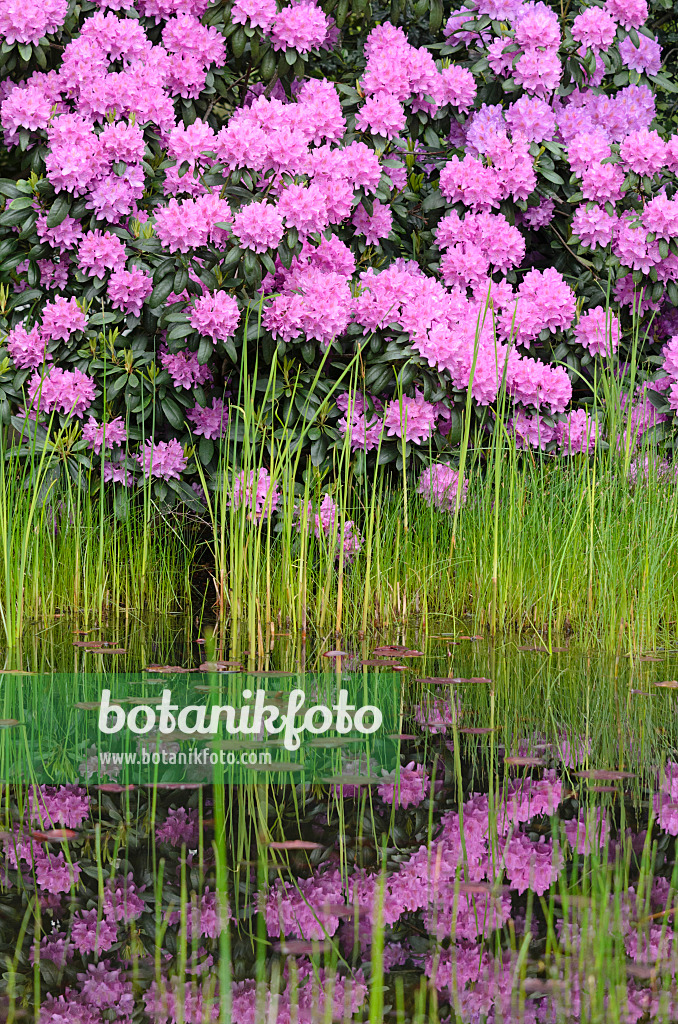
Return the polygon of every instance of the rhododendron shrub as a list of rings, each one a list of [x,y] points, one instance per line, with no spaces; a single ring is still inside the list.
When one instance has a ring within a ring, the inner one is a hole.
[[[603,402],[592,388],[602,369],[628,364],[633,323],[641,340],[634,386],[643,385],[658,415],[673,418],[678,402],[663,382],[662,345],[677,332],[672,308],[678,305],[678,140],[657,117],[656,89],[676,89],[665,74],[644,0],[561,6],[537,2],[464,0],[442,26],[442,7],[432,1],[427,23],[406,17],[403,28],[372,11],[347,62],[346,0],[333,13],[311,0],[292,3],[145,0],[85,3],[75,12],[56,0],[35,10],[1,0],[0,121],[14,176],[2,179],[0,221],[0,416],[26,432],[77,425],[79,458],[122,488],[148,479],[160,499],[200,504],[199,471],[214,485],[222,447],[238,426],[228,398],[246,366],[266,379],[273,370],[314,394],[315,424],[304,436],[305,454],[316,467],[331,465],[331,449],[349,446],[359,475],[376,462],[420,470],[431,459],[452,474],[467,394],[486,430],[496,421],[487,412],[505,391],[511,430],[518,446],[570,455],[590,451],[606,433],[606,409],[595,408],[595,431],[583,427],[582,410]],[[267,397],[259,422],[264,432],[275,424],[280,390],[257,387]],[[309,406],[292,401],[289,423],[307,423]],[[96,431],[116,423],[104,444]]]

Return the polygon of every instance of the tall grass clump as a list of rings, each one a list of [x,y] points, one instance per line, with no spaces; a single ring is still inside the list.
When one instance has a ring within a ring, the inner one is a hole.
[[[380,459],[381,446],[370,464],[356,462],[348,433],[319,466],[301,454],[306,433],[323,417],[323,404],[307,389],[289,385],[289,398],[279,406],[259,400],[262,390],[274,395],[278,386],[275,367],[269,378],[243,375],[237,401],[233,403],[216,485],[208,494],[209,540],[219,613],[222,619],[247,632],[253,650],[276,630],[361,633],[446,615],[453,625],[497,636],[512,631],[537,631],[551,641],[572,634],[596,645],[644,648],[670,636],[678,617],[677,495],[671,467],[660,450],[661,427],[639,432],[629,410],[636,383],[636,341],[623,380],[615,362],[595,368],[584,452],[551,441],[555,430],[544,420],[544,444],[525,445],[506,398],[505,381],[497,401],[479,419],[468,400],[460,415],[459,443],[440,455],[430,449],[425,460],[414,460],[410,446],[404,443],[397,461]],[[450,485],[442,494],[432,489],[426,466],[444,470]],[[350,404],[365,401],[354,372],[349,376]],[[308,411],[308,426],[289,422],[295,404]],[[263,421],[261,405],[273,411]]]
[[[88,620],[112,614],[164,613],[186,607],[190,599],[190,575],[195,546],[189,514],[177,515],[162,510],[142,492],[127,503],[123,515],[74,449],[73,432],[62,430],[50,441],[39,432],[9,427],[0,432],[0,618],[4,643],[15,647],[31,624],[70,614]]]

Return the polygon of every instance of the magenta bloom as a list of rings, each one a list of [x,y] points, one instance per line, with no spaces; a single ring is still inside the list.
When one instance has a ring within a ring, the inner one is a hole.
[[[270,248],[277,248],[283,237],[283,219],[281,214],[275,206],[266,202],[252,202],[242,207],[235,216],[233,220],[233,231],[239,241],[241,246],[259,253],[265,252]]]
[[[656,40],[650,39],[644,35],[638,34],[639,47],[636,46],[630,36],[625,37],[619,45],[619,53],[625,66],[631,69],[651,75],[657,75],[661,68],[661,47]]]
[[[41,331],[46,340],[59,340],[68,341],[72,332],[84,330],[87,325],[87,318],[78,305],[75,296],[68,300],[58,295],[54,300],[43,307]]]
[[[411,761],[408,765],[390,773],[383,771],[384,780],[377,788],[378,795],[386,802],[390,804],[396,803],[398,807],[418,806],[426,798],[430,785],[430,780],[423,766]]]
[[[121,309],[138,317],[142,311],[144,302],[150,295],[153,289],[153,283],[152,278],[137,266],[132,266],[129,270],[123,269],[117,269],[111,274],[108,284],[108,296],[114,309]]]
[[[598,428],[596,420],[583,409],[579,409],[570,412],[565,420],[558,423],[556,427],[556,439],[563,454],[585,453],[594,452],[598,435]]]
[[[45,413],[57,411],[80,418],[93,401],[95,396],[95,384],[92,379],[77,369],[70,371],[53,366],[43,378],[37,370],[28,382],[28,391],[29,403],[33,408]]]
[[[94,230],[84,235],[79,244],[78,251],[78,267],[85,273],[99,277],[103,277],[107,270],[118,270],[124,268],[126,256],[124,243],[117,236],[110,233]]]
[[[384,419],[384,426],[388,435],[400,437],[406,441],[421,444],[428,440],[433,432],[438,416],[438,409],[437,404],[426,402],[421,392],[415,392],[415,398],[404,396],[400,399],[395,399],[387,404]]]
[[[81,787],[74,785],[48,786],[32,787],[29,793],[29,816],[32,821],[39,822],[45,827],[52,828],[63,826],[70,828],[76,828],[89,816],[90,804],[86,791]]]
[[[371,450],[377,447],[384,432],[383,418],[381,414],[383,407],[380,401],[370,395],[375,412],[368,415],[367,400],[360,394],[351,396],[346,393],[338,396],[336,400],[337,407],[346,414],[338,422],[338,427],[344,434],[348,433],[352,449]]]
[[[64,23],[68,12],[68,0],[41,0],[40,4],[22,4],[18,2],[3,2],[0,6],[0,36],[8,43],[38,44],[45,35],[53,33]]]
[[[82,910],[76,913],[73,920],[71,931],[71,939],[76,949],[82,954],[93,953],[98,955],[111,949],[117,940],[117,926],[107,919],[97,920],[97,908],[93,907],[89,910]]]
[[[5,342],[7,346],[9,356],[18,368],[36,368],[51,360],[51,356],[47,355],[45,341],[41,336],[38,326],[34,325],[30,331],[26,331],[25,327],[20,324],[13,328],[8,334]]]
[[[388,93],[380,92],[373,96],[368,97],[356,116],[356,129],[386,138],[392,138],[399,134],[406,127],[406,115],[401,103]]]
[[[322,9],[311,0],[297,0],[284,8],[276,15],[271,31],[271,37],[274,50],[294,48],[302,54],[321,47],[327,38],[329,30],[329,21]]]
[[[213,378],[207,365],[201,365],[198,360],[198,354],[188,351],[183,351],[175,354],[170,352],[163,346],[160,351],[160,358],[163,369],[167,370],[175,386],[188,390],[196,384],[205,384]]]
[[[166,842],[177,848],[184,844],[190,849],[198,847],[199,833],[198,813],[196,809],[187,810],[183,807],[169,809],[165,821],[155,828],[156,841]]]
[[[599,7],[588,7],[575,17],[572,28],[572,37],[597,53],[600,49],[606,49],[613,43],[616,33],[616,25],[609,13]]]
[[[161,441],[156,444],[151,440],[146,441],[142,451],[136,457],[146,478],[155,477],[166,481],[170,479],[179,479],[182,471],[186,468],[187,460],[181,445],[177,440],[173,439],[168,442]]]
[[[391,231],[392,225],[392,214],[389,206],[375,200],[373,204],[373,214],[369,215],[362,204],[357,207],[352,219],[357,234],[364,235],[367,245],[378,245],[381,239],[387,238]]]
[[[417,491],[428,504],[439,509],[452,512],[456,509],[457,495],[460,485],[459,472],[442,463],[437,463],[423,470],[418,481]],[[464,505],[467,499],[468,480],[463,480],[461,487],[462,491],[460,503]]]
[[[237,301],[233,296],[223,291],[207,293],[198,298],[188,315],[189,321],[202,335],[210,337],[214,341],[223,341],[234,335],[241,317]]]
[[[225,436],[229,416],[228,407],[222,399],[214,398],[210,406],[204,408],[197,406],[187,412],[187,417],[193,424],[193,434],[210,439],[216,439]]]
[[[235,0],[231,10],[231,20],[237,24],[245,24],[249,21],[252,27],[259,27],[265,32],[269,32],[278,14],[277,6],[274,0]]]
[[[258,520],[268,518],[272,512],[276,510],[280,501],[280,493],[276,483],[272,481],[269,472],[262,466],[258,471],[252,470],[248,473],[244,470],[234,478],[232,486],[232,496],[229,504],[235,509],[245,506],[250,510],[248,517]]]
[[[310,233],[323,231],[329,223],[329,215],[326,196],[323,189],[317,183],[312,183],[307,187],[294,184],[288,185],[282,193],[279,200],[277,208],[285,219],[286,226],[296,228],[300,236],[304,237]]]
[[[648,17],[648,8],[646,0],[606,0],[605,6],[608,13],[626,29],[637,28],[641,27]]]
[[[122,417],[117,417],[107,423],[99,425],[91,415],[83,429],[83,439],[88,442],[88,446],[98,455],[105,442],[106,449],[111,449],[126,442],[127,436],[125,425]]]
[[[350,561],[362,548],[364,541],[352,520],[345,520],[342,535],[339,509],[331,495],[325,493],[316,511],[311,501],[306,505],[305,515],[306,521],[312,533],[318,538],[325,537],[336,542],[336,557],[338,558],[342,548],[346,561]],[[297,529],[301,530],[304,517],[303,505],[295,511]]]
[[[599,355],[610,356],[617,350],[620,339],[620,326],[618,317],[610,311],[606,311],[603,306],[596,306],[589,310],[581,316],[574,329],[575,338],[593,356]]]

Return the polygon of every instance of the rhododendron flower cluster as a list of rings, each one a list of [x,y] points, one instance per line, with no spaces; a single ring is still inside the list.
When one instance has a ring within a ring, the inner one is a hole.
[[[332,456],[347,437],[356,466],[419,466],[428,449],[442,454],[419,492],[439,508],[456,507],[456,487],[444,466],[458,437],[453,424],[470,391],[472,414],[493,426],[484,409],[506,395],[506,422],[517,446],[556,455],[593,451],[600,433],[588,366],[592,358],[627,361],[633,311],[643,320],[640,356],[653,355],[678,328],[670,326],[671,307],[678,306],[678,144],[653,97],[662,58],[645,0],[610,0],[592,6],[579,0],[561,13],[539,0],[471,0],[451,13],[442,33],[393,23],[369,24],[355,70],[346,78],[346,57],[310,67],[322,49],[333,52],[345,28],[313,0],[236,0],[221,19],[206,0],[107,0],[71,13],[63,0],[48,0],[34,10],[0,0],[0,20],[8,58],[0,69],[0,123],[21,177],[3,183],[0,240],[12,301],[3,308],[0,340],[16,374],[7,394],[11,412],[33,403],[42,379],[39,419],[92,416],[82,435],[105,480],[129,486],[157,448],[163,470],[151,473],[164,500],[192,500],[200,466],[213,487],[226,434],[224,390],[244,366],[278,367],[303,390],[317,380],[330,402],[292,402],[293,426],[317,414],[318,422],[303,435],[304,458]],[[133,450],[123,458],[96,434],[102,422],[124,422]],[[647,422],[678,411],[678,375],[670,376]],[[359,395],[347,401],[341,375],[352,358],[360,368]],[[610,309],[602,285],[610,276]]]
[[[331,495],[325,494],[316,509],[312,501],[308,502],[304,513],[303,507],[296,510],[297,529],[301,531],[304,518],[313,535],[319,538],[323,537],[335,541],[337,552],[335,557],[339,558],[342,551],[344,560],[349,563],[361,549],[364,542],[353,521],[347,519],[342,523],[339,509]]]
[[[172,479],[179,479],[181,472],[186,468],[187,460],[182,447],[176,440],[172,439],[168,442],[160,441],[155,443],[151,440],[147,441],[137,458],[145,477],[155,477],[166,481]]]
[[[461,495],[458,496],[460,485],[459,472],[442,463],[436,463],[423,471],[420,476],[417,488],[417,492],[422,495],[425,501],[433,506],[442,510],[455,511],[458,502],[463,505],[467,500],[468,480],[464,479],[461,483]]]
[[[257,470],[243,471],[235,476],[232,483],[232,495],[230,499],[231,506],[236,510],[243,506],[249,510],[248,517],[258,521],[269,517],[276,509],[280,501],[280,494],[278,486],[265,468],[261,467]]]

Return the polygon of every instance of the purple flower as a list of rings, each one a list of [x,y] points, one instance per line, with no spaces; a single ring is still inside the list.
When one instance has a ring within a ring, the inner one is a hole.
[[[82,431],[83,439],[87,441],[89,447],[98,455],[103,445],[108,449],[124,444],[127,439],[127,432],[122,417],[117,417],[107,423],[97,424],[95,418],[90,416]]]
[[[161,441],[155,444],[152,440],[146,441],[142,451],[135,457],[142,468],[144,474],[147,478],[156,477],[164,480],[179,479],[182,471],[186,468],[187,460],[181,445],[177,440],[173,439],[168,442]]]
[[[377,788],[378,795],[386,802],[405,808],[409,806],[417,806],[425,799],[430,786],[430,780],[423,766],[411,761],[408,765],[390,773],[382,772],[384,780]]]
[[[187,418],[193,422],[193,433],[208,439],[215,439],[225,436],[229,416],[228,407],[222,399],[214,398],[210,406],[204,408],[197,406],[186,412]]]

